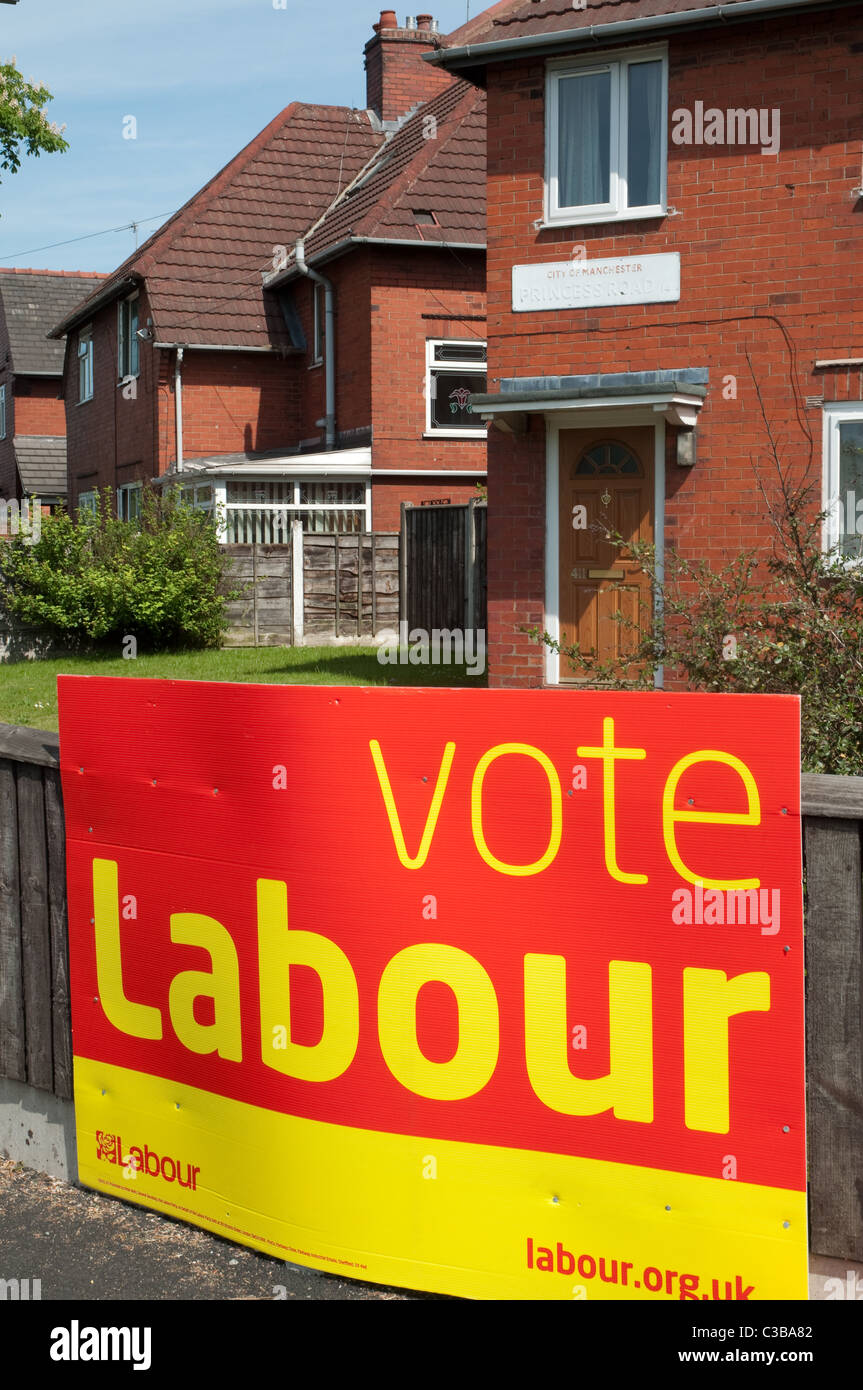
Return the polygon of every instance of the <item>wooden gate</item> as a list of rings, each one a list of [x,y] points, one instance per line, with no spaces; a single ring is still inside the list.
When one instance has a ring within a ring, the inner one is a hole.
[[[401,621],[407,622],[410,630],[420,629],[428,633],[437,630],[485,631],[487,624],[486,552],[487,548],[487,506],[483,500],[473,499],[467,504],[425,507],[402,504],[401,547]]]

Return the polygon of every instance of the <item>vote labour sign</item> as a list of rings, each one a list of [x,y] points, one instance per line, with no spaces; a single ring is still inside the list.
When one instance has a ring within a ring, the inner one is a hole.
[[[60,678],[61,759],[67,821],[75,1081],[80,1177],[89,1186],[182,1218],[291,1262],[389,1284],[481,1298],[752,1300],[807,1297],[799,706],[796,697],[645,693],[316,688]]]

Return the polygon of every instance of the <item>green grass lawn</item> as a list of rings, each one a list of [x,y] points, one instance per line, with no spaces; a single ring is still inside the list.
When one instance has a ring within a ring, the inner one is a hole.
[[[134,660],[98,655],[0,664],[0,722],[56,731],[58,726],[56,678],[62,674],[259,683],[383,686],[390,685],[485,687],[486,677],[469,676],[463,666],[439,666],[381,665],[373,648],[348,647],[292,648],[271,647],[252,649],[229,649],[140,656]]]

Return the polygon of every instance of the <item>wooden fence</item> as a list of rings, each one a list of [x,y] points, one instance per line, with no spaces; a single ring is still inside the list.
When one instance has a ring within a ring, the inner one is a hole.
[[[426,507],[402,504],[400,617],[410,628],[430,633],[435,630],[485,631],[487,623],[487,589],[486,574],[487,504],[475,498],[466,504]]]
[[[331,640],[371,638],[384,630],[396,630],[399,616],[399,538],[397,534],[379,533],[332,535],[305,534],[296,526],[288,543],[281,545],[239,545],[227,547],[233,563],[233,579],[244,592],[241,598],[229,604],[227,646],[249,646],[323,644]]]
[[[807,1040],[810,1195],[810,1249],[816,1254],[863,1262],[863,870],[860,851],[863,828],[863,778],[803,776],[803,830],[806,891]],[[68,1100],[72,1091],[64,829],[57,735],[0,724],[0,1074]]]

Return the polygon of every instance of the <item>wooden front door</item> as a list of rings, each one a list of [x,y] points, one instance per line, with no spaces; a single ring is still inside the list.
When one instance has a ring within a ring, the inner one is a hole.
[[[644,632],[650,620],[651,593],[649,579],[632,558],[603,539],[598,526],[617,532],[627,541],[653,542],[654,456],[654,430],[647,426],[623,429],[562,431],[560,437],[560,639],[563,646],[578,643],[582,651],[595,653],[602,662],[623,663],[638,639],[612,616],[620,610]],[[561,681],[578,679],[563,659],[560,674]]]

